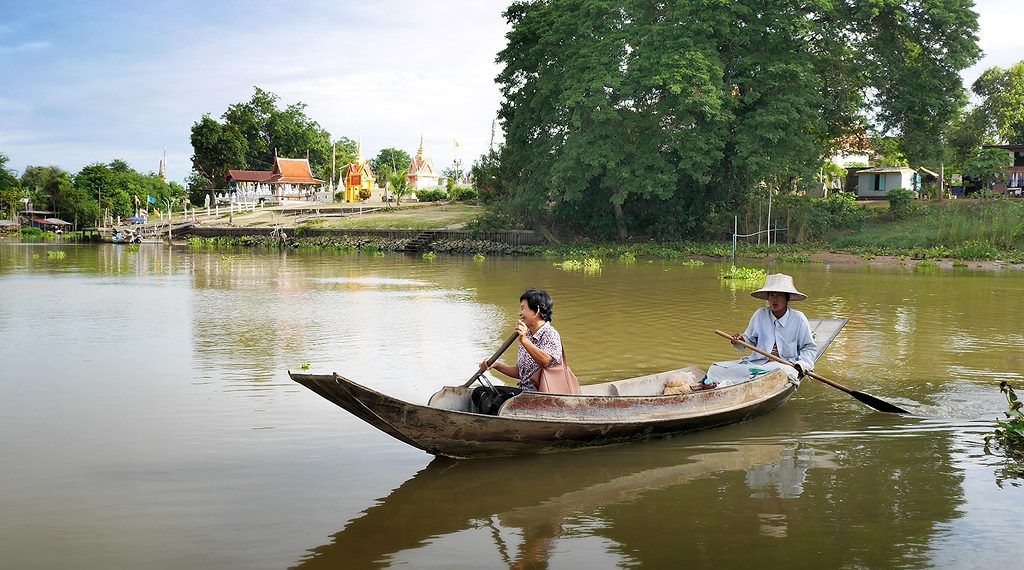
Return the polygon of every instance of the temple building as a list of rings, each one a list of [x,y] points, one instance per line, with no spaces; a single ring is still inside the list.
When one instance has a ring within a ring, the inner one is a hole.
[[[425,153],[423,138],[421,133],[421,139],[418,150],[415,156],[412,160],[408,169],[407,178],[410,191],[414,193],[419,190],[430,188],[435,188],[439,186],[439,176],[432,161]]]
[[[297,159],[275,157],[273,171],[229,170],[226,179],[230,191],[244,195],[263,196],[272,196],[278,199],[308,199],[326,183],[314,177],[308,159]]]
[[[357,148],[357,156],[356,161],[348,165],[344,178],[344,202],[356,202],[361,201],[359,194],[361,189],[368,192],[372,191],[376,181],[369,161],[364,159],[361,150],[361,144]]]

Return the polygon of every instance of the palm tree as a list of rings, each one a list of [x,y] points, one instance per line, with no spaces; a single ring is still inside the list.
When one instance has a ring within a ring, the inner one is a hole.
[[[400,205],[401,198],[409,193],[409,189],[408,180],[404,172],[396,171],[389,171],[387,174],[387,183],[390,187],[391,191],[396,198],[396,205]]]

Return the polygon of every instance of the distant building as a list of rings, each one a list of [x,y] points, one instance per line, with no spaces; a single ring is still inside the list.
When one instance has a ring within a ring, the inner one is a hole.
[[[858,181],[857,190],[857,198],[885,198],[890,190],[902,188],[917,191],[920,187],[920,176],[916,170],[907,166],[898,166],[894,167],[879,167],[857,170]]]
[[[359,196],[360,190],[372,191],[376,181],[369,161],[364,159],[361,150],[361,144],[357,144],[357,157],[355,162],[349,164],[344,175],[344,202],[358,202],[362,200]]]
[[[272,171],[229,170],[226,179],[228,187],[231,192],[261,196],[272,196],[278,199],[302,199],[307,198],[325,184],[325,181],[317,179],[312,174],[308,159],[297,159],[275,157],[274,167]]]
[[[19,213],[20,224],[24,227],[28,227],[37,228],[46,231],[66,230],[71,228],[72,224],[66,221],[53,217],[54,212],[49,211],[35,210],[30,208],[23,210]]]
[[[431,159],[426,155],[424,145],[422,134],[418,150],[409,167],[407,177],[410,191],[414,193],[419,190],[438,187],[440,179],[438,174]]]

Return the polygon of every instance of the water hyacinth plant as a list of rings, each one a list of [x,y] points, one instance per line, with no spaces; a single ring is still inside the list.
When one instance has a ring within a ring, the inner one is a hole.
[[[47,259],[56,260],[62,260],[66,258],[66,252],[62,250],[52,250],[47,252]]]
[[[689,259],[691,260],[686,260],[681,263],[682,266],[689,267],[699,267],[705,265],[704,261],[696,259]]]
[[[733,265],[721,271],[720,279],[729,279],[739,281],[764,281],[767,275],[765,270],[758,268],[737,267]]]
[[[1003,474],[1015,478],[1024,477],[1024,413],[1021,402],[1008,382],[1004,381],[1000,383],[1000,390],[1004,395],[1007,402],[1008,408],[1004,413],[1006,420],[996,420],[997,427],[992,434],[985,437],[984,451],[992,455],[994,448],[1004,454],[1009,462]]]
[[[592,274],[600,272],[602,268],[602,261],[598,258],[585,258],[581,259],[570,259],[553,265],[566,271],[581,271]]]

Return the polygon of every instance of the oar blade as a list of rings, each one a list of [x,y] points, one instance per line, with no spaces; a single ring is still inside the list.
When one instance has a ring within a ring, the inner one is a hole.
[[[910,412],[896,405],[866,393],[854,390],[848,392],[859,401],[876,410],[889,413],[904,414],[909,414]]]

